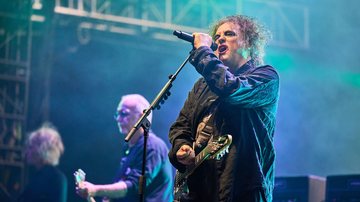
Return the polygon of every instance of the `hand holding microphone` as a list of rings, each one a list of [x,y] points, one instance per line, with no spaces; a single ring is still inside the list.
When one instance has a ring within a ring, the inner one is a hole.
[[[181,39],[192,43],[195,48],[197,48],[204,45],[210,45],[210,47],[213,51],[217,50],[217,44],[213,42],[210,36],[206,34],[200,33],[194,33],[194,34],[199,36],[194,39],[193,35],[190,34],[185,32],[175,30],[173,33],[176,36]],[[210,44],[211,41],[211,46]]]

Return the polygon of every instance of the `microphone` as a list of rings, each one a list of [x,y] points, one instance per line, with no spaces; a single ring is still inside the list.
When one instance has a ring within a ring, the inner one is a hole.
[[[174,35],[181,39],[189,42],[193,44],[194,40],[194,37],[190,34],[185,32],[174,30],[173,35]],[[218,47],[216,43],[212,42],[211,47],[210,47],[213,51],[217,50]]]

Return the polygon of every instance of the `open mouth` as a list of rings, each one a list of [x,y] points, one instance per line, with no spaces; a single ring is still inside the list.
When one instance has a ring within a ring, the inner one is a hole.
[[[229,48],[225,45],[220,45],[218,49],[219,54],[224,54],[228,49]]]

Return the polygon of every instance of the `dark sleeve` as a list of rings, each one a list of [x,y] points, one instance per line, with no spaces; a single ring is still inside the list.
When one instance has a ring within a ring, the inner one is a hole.
[[[62,185],[63,183],[60,195],[61,196],[60,199],[61,202],[67,202],[67,194],[68,186],[67,181],[65,177],[64,175],[64,179]]]
[[[188,94],[188,96],[176,120],[170,128],[169,135],[169,139],[172,146],[169,153],[169,159],[173,166],[177,169],[181,171],[185,171],[185,166],[178,162],[176,157],[176,153],[182,145],[186,144],[192,147],[192,143],[194,140],[192,128],[193,128],[191,120],[192,120],[191,116],[192,116],[195,105],[196,93],[199,89],[199,87],[204,81],[201,79],[196,82],[193,88]]]
[[[66,202],[67,200],[67,187],[68,189],[67,179],[63,173],[61,171],[58,176],[55,179],[54,187],[51,187],[52,190],[54,190],[52,201],[57,202]]]
[[[236,105],[240,105],[245,108],[253,108],[275,103],[278,97],[279,77],[277,73],[273,67],[269,66],[254,67],[254,68],[239,75],[235,75],[230,72],[228,67],[226,66],[218,59],[210,48],[204,46],[195,50],[191,53],[190,62],[196,68],[197,72],[201,74],[212,91],[220,97],[222,97],[225,102]]]
[[[147,145],[147,151],[145,171],[146,185],[147,186],[152,183],[155,178],[158,174],[165,158],[167,150],[163,151],[165,143],[160,142],[156,141],[152,142],[149,141]],[[135,156],[136,156],[135,160],[131,161],[135,163],[130,166],[130,171],[122,180],[126,183],[128,190],[128,195],[134,195],[138,194],[139,182],[139,178],[142,174],[142,168],[143,144],[135,146],[137,147]]]

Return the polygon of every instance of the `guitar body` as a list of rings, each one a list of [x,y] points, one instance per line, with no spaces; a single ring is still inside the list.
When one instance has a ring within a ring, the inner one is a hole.
[[[186,201],[186,199],[188,196],[189,191],[186,181],[187,183],[187,176],[183,176],[185,175],[177,170],[176,171],[174,183],[174,202]]]
[[[182,173],[176,169],[176,174],[175,176],[173,194],[174,192],[174,202],[186,202],[188,197],[189,190],[187,184],[187,179],[196,169],[199,166],[207,159],[219,159],[223,157],[228,151],[228,149],[232,142],[232,136],[228,134],[229,135],[215,137],[211,137],[207,145],[200,153],[196,155],[195,159],[195,163],[193,165],[187,166],[186,171]]]

